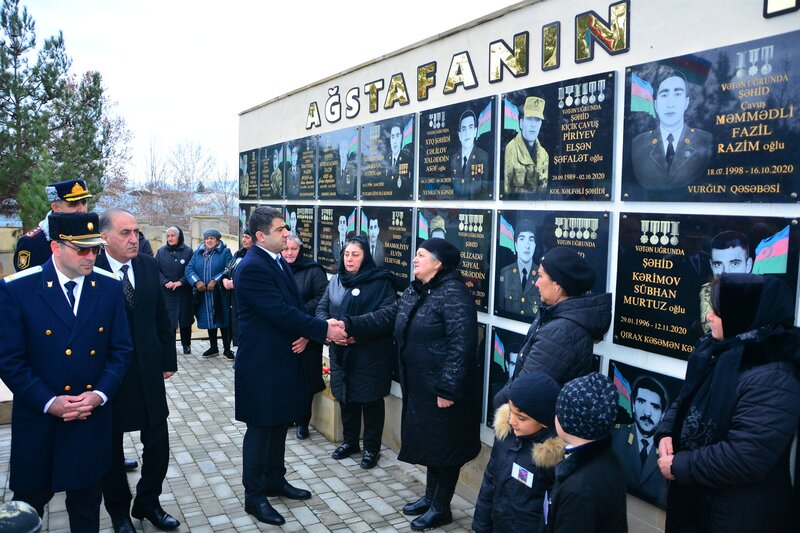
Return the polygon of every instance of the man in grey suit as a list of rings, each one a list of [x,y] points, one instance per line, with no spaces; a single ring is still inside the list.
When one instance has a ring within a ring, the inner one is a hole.
[[[657,128],[638,135],[632,141],[631,154],[634,176],[643,188],[652,191],[659,191],[683,188],[701,178],[709,165],[713,138],[711,133],[685,125],[684,114],[689,104],[688,87],[685,76],[679,71],[666,69],[657,81],[654,105],[659,123]]]
[[[612,431],[612,445],[624,467],[629,491],[665,509],[667,490],[667,481],[661,475],[657,465],[657,446],[654,445],[653,436],[669,404],[666,390],[663,385],[651,376],[642,375],[633,382],[632,405],[634,423],[629,425],[617,425]]]
[[[384,266],[384,245],[379,238],[379,230],[380,232],[379,224],[377,219],[369,219],[368,231],[370,251],[374,260],[376,265],[380,267]]]

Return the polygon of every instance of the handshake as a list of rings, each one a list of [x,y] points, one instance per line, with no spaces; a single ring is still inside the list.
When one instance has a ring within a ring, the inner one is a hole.
[[[344,346],[355,343],[355,339],[349,336],[345,330],[345,322],[331,318],[327,320],[328,324],[327,335],[326,341],[329,342]]]

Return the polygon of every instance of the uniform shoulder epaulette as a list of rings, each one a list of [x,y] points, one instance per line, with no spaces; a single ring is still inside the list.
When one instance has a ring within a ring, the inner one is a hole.
[[[117,281],[120,281],[119,277],[113,273],[99,267],[95,266],[93,268],[93,272],[107,277],[113,279]]]
[[[34,237],[43,231],[41,227],[38,226],[24,234],[27,237]]]
[[[29,268],[7,276],[3,278],[6,283],[9,283],[16,280],[21,279],[30,275],[38,273],[42,271],[42,266],[36,266],[35,267]]]

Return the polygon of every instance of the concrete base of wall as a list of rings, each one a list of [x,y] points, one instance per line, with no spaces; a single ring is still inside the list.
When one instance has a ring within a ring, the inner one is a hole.
[[[13,395],[9,389],[5,385],[1,380],[0,382],[0,424],[8,424],[11,422],[11,418],[13,401]]]

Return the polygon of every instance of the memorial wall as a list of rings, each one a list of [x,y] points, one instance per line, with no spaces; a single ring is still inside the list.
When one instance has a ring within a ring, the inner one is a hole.
[[[474,296],[484,337],[480,361],[484,377],[483,441],[491,444],[491,398],[513,372],[519,345],[542,307],[535,284],[539,259],[552,247],[569,246],[587,259],[599,273],[593,292],[614,294],[613,323],[604,340],[595,346],[595,367],[609,376],[620,390],[622,407],[633,417],[632,403],[642,388],[657,396],[662,413],[678,392],[693,345],[706,333],[710,281],[724,272],[749,272],[783,278],[797,297],[800,236],[798,198],[800,191],[800,68],[792,52],[800,47],[800,19],[795,2],[749,1],[606,2],[549,0],[523,3],[243,112],[240,118],[240,224],[258,204],[280,207],[319,263],[333,274],[345,239],[358,233],[367,236],[377,262],[393,273],[402,289],[412,281],[412,257],[423,239],[446,238],[462,251],[461,273]],[[665,485],[655,468],[629,490],[656,505],[663,505]],[[637,421],[615,428],[615,443],[622,455],[635,438]]]

